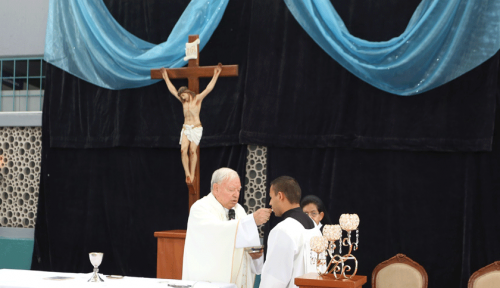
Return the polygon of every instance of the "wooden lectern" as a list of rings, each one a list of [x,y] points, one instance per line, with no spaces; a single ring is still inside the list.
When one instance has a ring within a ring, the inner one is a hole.
[[[186,230],[172,230],[168,231],[158,231],[153,234],[157,239],[157,278],[172,279],[182,279],[182,275],[183,257],[186,233]]]
[[[316,273],[308,273],[304,275],[296,278],[294,283],[301,288],[308,288],[327,287],[350,288],[356,288],[360,287],[367,282],[367,276],[356,275],[351,279],[335,279],[333,275],[329,275],[321,276]]]

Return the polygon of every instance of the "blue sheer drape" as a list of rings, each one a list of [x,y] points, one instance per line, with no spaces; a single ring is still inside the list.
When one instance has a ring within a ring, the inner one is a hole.
[[[384,42],[371,42],[360,39],[351,35],[329,0],[284,0],[292,14],[309,35],[334,59],[357,77],[378,88],[391,93],[405,96],[418,94],[448,82],[476,67],[495,54],[500,49],[500,0],[423,0],[412,17],[406,29],[400,36]]]
[[[172,31],[166,42],[157,45],[141,40],[125,30],[117,23],[101,0],[50,0],[44,60],[80,78],[99,86],[110,89],[134,88],[149,85],[160,80],[150,80],[150,70],[161,67],[181,67],[188,63],[183,60],[185,44],[190,34],[198,34],[200,38],[200,50],[207,43],[221,19],[229,0],[192,0],[185,10]]]
[[[413,95],[432,89],[457,77],[479,65],[497,52],[500,47],[500,0],[423,0],[415,12],[403,34],[386,42],[370,42],[351,36],[329,0],[284,0],[295,18],[316,42],[333,58],[352,73],[368,83],[385,91],[399,95]],[[204,47],[220,21],[229,0],[192,0],[180,18],[166,42],[156,45],[141,40],[126,31],[114,20],[101,0],[92,1],[76,0],[51,0],[46,34],[45,57],[46,61],[78,77],[99,86],[111,89],[133,88],[152,84],[158,81],[149,79],[150,69],[161,67],[181,67],[187,63],[183,60],[185,43],[189,34],[200,34],[200,48]]]

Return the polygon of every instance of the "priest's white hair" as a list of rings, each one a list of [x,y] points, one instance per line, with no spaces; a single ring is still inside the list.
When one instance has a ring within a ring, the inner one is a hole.
[[[235,178],[239,178],[239,177],[238,173],[234,170],[230,168],[224,167],[218,169],[213,173],[211,181],[211,190],[212,190],[215,183],[219,184],[220,183],[224,180],[231,180]]]

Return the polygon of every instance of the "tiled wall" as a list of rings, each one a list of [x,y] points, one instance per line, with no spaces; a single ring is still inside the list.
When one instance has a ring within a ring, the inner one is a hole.
[[[33,228],[36,221],[36,214],[38,197],[40,173],[41,147],[41,127],[0,127],[0,175],[4,177],[0,182],[0,227],[12,227]]]
[[[266,186],[267,174],[266,170],[267,164],[267,147],[262,146],[248,145],[245,184],[245,200],[244,207],[247,213],[251,213],[265,206],[266,193]],[[260,235],[263,237],[262,225],[260,228]]]

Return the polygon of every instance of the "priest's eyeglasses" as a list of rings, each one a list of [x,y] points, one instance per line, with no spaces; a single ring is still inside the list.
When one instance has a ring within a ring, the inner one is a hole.
[[[309,213],[307,212],[303,212],[310,217],[315,217],[319,215],[319,213],[317,212],[313,212]]]

